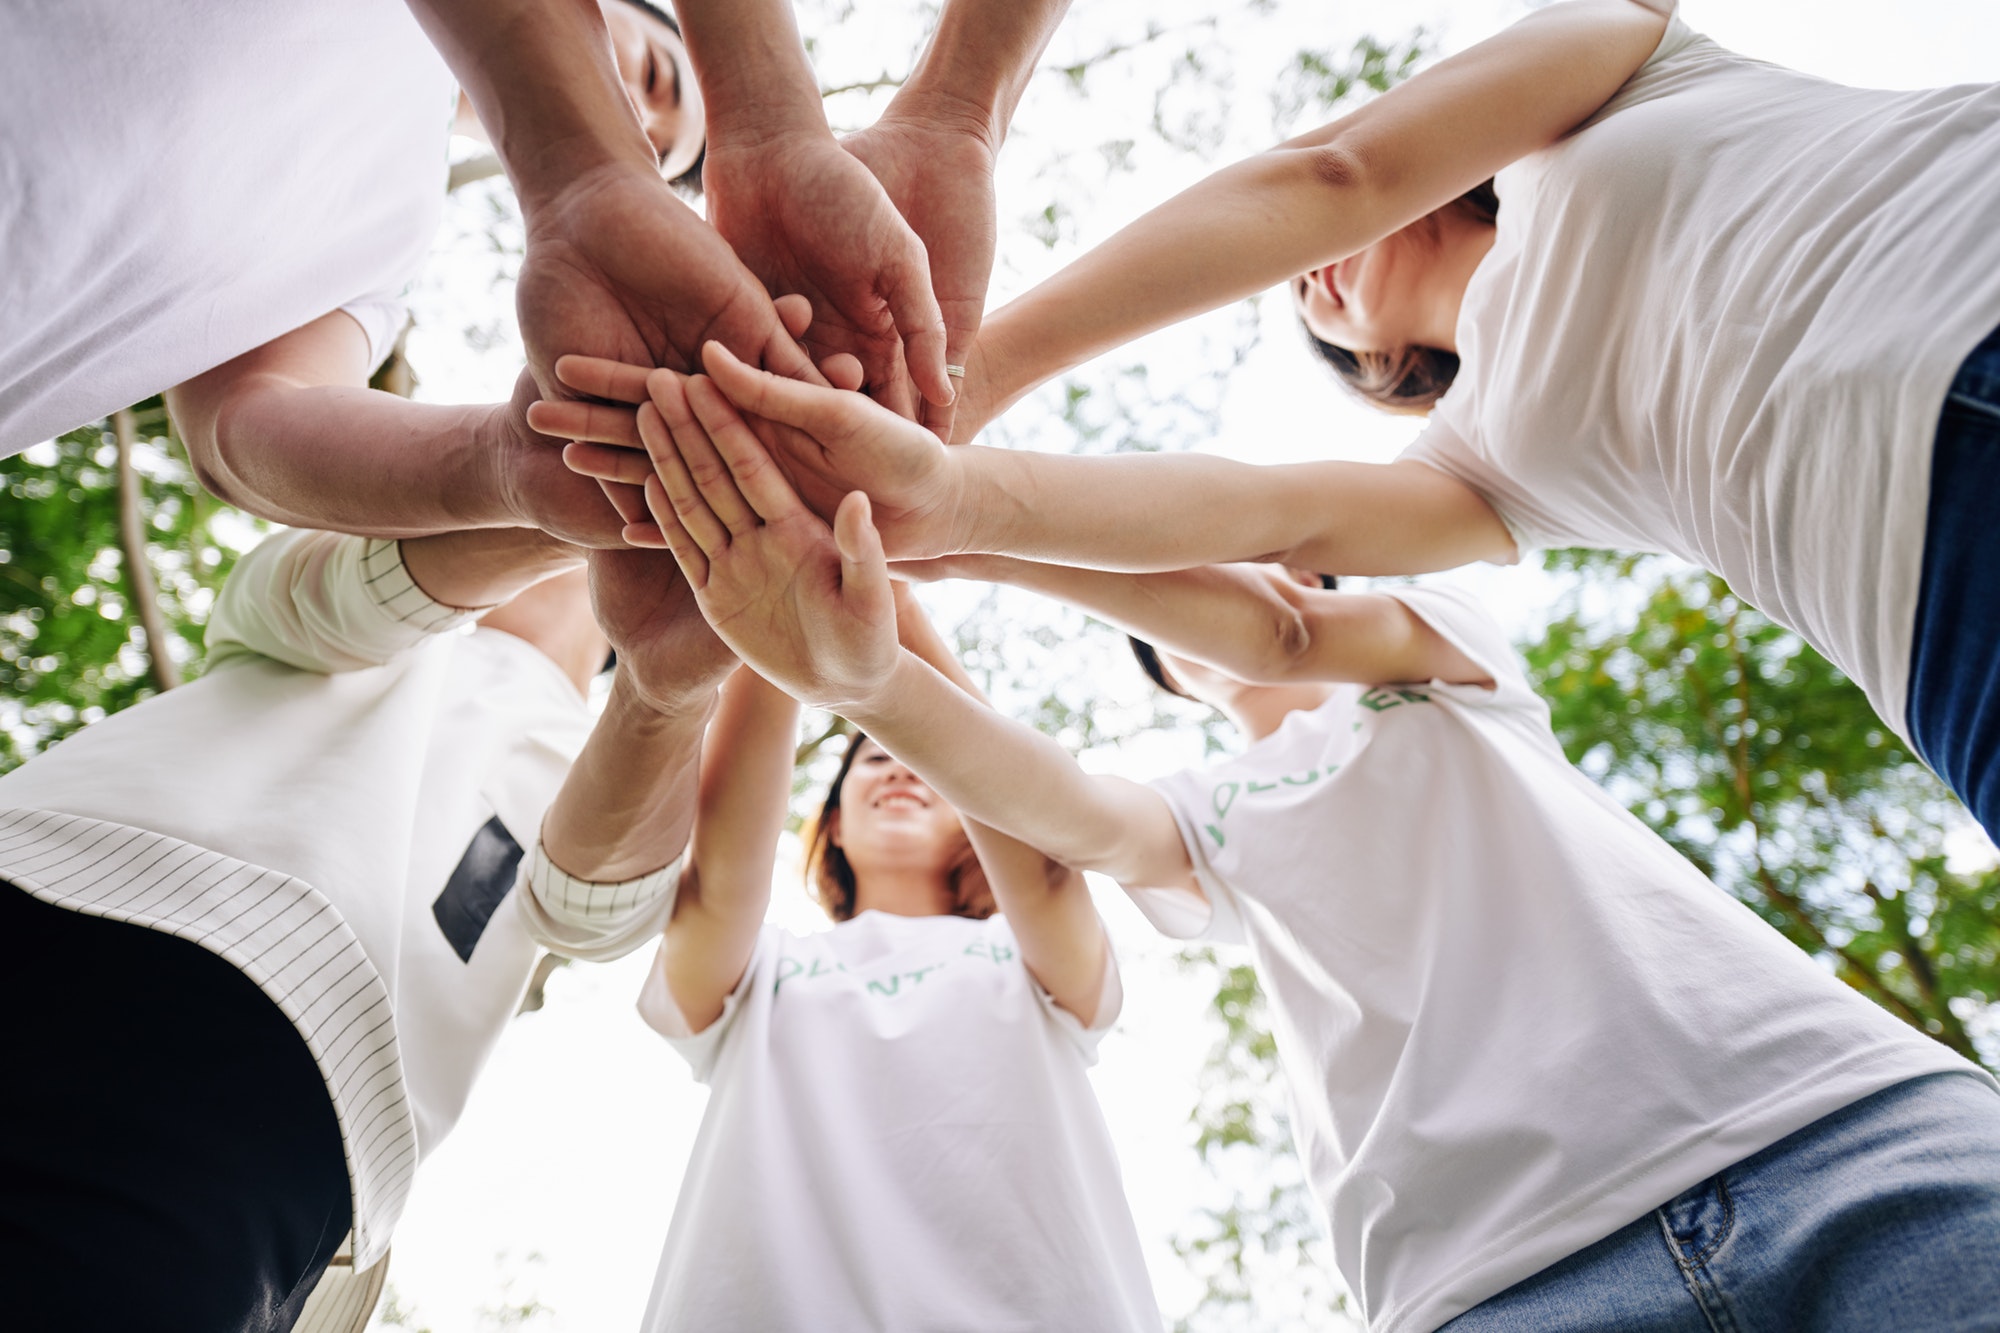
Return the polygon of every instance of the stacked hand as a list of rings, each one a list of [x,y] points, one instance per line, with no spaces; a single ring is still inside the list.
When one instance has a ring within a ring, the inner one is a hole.
[[[996,239],[993,145],[975,126],[955,126],[942,120],[898,113],[893,107],[875,125],[844,140],[844,148],[868,167],[927,250],[930,285],[943,318],[946,362],[963,368],[970,362],[983,315],[995,255]],[[942,404],[926,392],[918,419],[947,443],[951,440],[958,399]],[[900,399],[881,392],[873,396],[900,413],[903,409]],[[963,393],[963,380],[953,388]]]
[[[858,358],[868,387],[901,415],[916,416],[918,395],[938,406],[950,404],[955,392],[946,371],[947,331],[932,289],[927,247],[861,160],[844,151],[823,127],[810,126],[747,144],[712,144],[704,175],[710,219],[748,267],[774,294],[807,296],[816,316],[808,343],[819,360],[840,352]]]
[[[864,493],[850,493],[837,505],[831,527],[801,501],[746,423],[710,380],[655,374],[655,397],[637,417],[654,473],[645,483],[646,502],[668,547],[714,632],[760,674],[806,703],[831,708],[867,698],[886,683],[899,657],[895,608],[883,549]]]
[[[650,390],[655,411],[664,415],[686,400],[720,403],[782,473],[790,491],[823,518],[831,521],[850,492],[865,491],[871,503],[872,525],[894,559],[921,559],[966,549],[973,508],[966,495],[965,460],[972,451],[945,447],[934,435],[853,391],[803,384],[748,367],[717,343],[703,349],[707,376],[692,378],[584,358],[564,358],[557,371],[577,390],[623,403],[644,403]],[[569,445],[564,461],[578,472],[615,484],[642,485],[653,475],[655,460],[627,448],[622,426]],[[662,538],[645,523],[625,528],[625,541],[656,545]],[[640,406],[635,431],[644,426],[648,409]]]

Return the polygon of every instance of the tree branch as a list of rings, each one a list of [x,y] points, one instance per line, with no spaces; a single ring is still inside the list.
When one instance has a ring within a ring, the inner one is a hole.
[[[158,604],[157,590],[147,553],[138,479],[131,456],[136,442],[136,421],[130,408],[122,408],[111,416],[116,440],[120,527],[120,543],[128,594],[137,614],[152,677],[159,690],[168,691],[180,683],[179,673],[170,656],[168,632]]]

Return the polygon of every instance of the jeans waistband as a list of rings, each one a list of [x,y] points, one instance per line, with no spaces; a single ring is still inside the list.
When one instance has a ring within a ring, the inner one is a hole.
[[[1983,339],[1961,364],[1948,392],[1948,397],[1967,405],[2000,417],[2000,328],[1996,328]]]

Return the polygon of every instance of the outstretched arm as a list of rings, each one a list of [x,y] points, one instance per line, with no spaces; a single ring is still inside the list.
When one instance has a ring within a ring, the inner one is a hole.
[[[1501,33],[1424,71],[1337,121],[1218,172],[1145,215],[990,319],[959,418],[957,438],[969,437],[1038,383],[1140,335],[1240,299],[1360,251],[1451,201],[1521,157],[1547,146],[1583,122],[1616,93],[1656,48],[1666,23],[1662,13],[1632,0],[1572,0],[1537,11]]]
[[[259,517],[294,526],[326,528],[365,536],[408,537],[478,528],[540,527],[584,545],[618,545],[621,519],[596,484],[560,466],[559,441],[538,435],[526,423],[525,409],[536,393],[525,375],[510,403],[470,406],[424,405],[368,388],[367,340],[355,320],[336,310],[168,391],[166,397],[197,475],[211,493]]]
[[[677,9],[710,115],[704,184],[709,220],[771,294],[802,294],[813,302],[815,321],[809,339],[820,359],[841,352],[860,358],[869,386],[905,416],[918,410],[906,393],[910,380],[930,403],[949,403],[956,392],[945,372],[945,330],[931,285],[925,247],[865,165],[841,149],[827,125],[818,88],[787,0],[682,0]]]
[[[1271,566],[1232,564],[1150,574],[1124,574],[991,556],[964,556],[898,566],[899,577],[970,578],[1025,588],[1077,606],[1174,654],[1201,662],[1249,683],[1276,684],[1308,681],[1369,683],[1440,680],[1456,683],[1487,683],[1489,674],[1396,598],[1380,594],[1336,591],[1302,583]]]
[[[1053,740],[996,715],[897,644],[891,583],[863,493],[848,495],[831,529],[801,503],[742,420],[707,380],[693,379],[661,406],[676,448],[652,454],[660,472],[649,486],[669,545],[716,632],[763,675],[799,699],[844,713],[917,771],[963,813],[1079,869],[1098,869],[1127,883],[1166,886],[1190,883],[1191,867],[1170,810],[1156,792],[1123,779],[1085,774]]]
[[[1042,51],[1067,8],[1069,0],[947,0],[931,39],[905,82],[874,124],[842,141],[846,150],[868,166],[926,248],[931,282],[945,322],[945,361],[964,366],[981,328],[996,245],[994,163],[1015,110]],[[951,439],[955,406],[926,403],[920,418],[942,439]]]
[[[1051,997],[1088,1027],[1095,1025],[1109,959],[1109,943],[1081,872],[1058,863],[1039,850],[968,816],[964,825],[999,907],[1011,925],[1026,966]],[[983,695],[926,616],[905,583],[895,583],[898,636],[903,647],[979,703],[986,703]],[[882,741],[890,752],[901,756],[894,746]]]
[[[411,8],[466,90],[510,177],[523,209],[528,237],[516,294],[530,369],[546,398],[570,397],[552,373],[554,358],[573,351],[647,365],[691,365],[701,339],[718,338],[747,358],[784,374],[817,377],[805,355],[782,326],[766,291],[718,235],[676,196],[659,174],[658,162],[617,76],[606,28],[596,0],[410,0]]]
[[[1513,537],[1486,501],[1464,483],[1414,460],[1375,464],[1336,461],[1261,467],[1197,453],[1084,457],[940,444],[934,436],[855,394],[788,381],[746,366],[718,344],[708,345],[704,358],[715,386],[766,432],[799,494],[816,513],[829,518],[848,491],[865,491],[887,550],[897,560],[981,552],[1139,573],[1242,560],[1274,560],[1313,571],[1362,574],[1420,574],[1479,560],[1507,563],[1517,558]],[[586,475],[636,484],[652,471],[651,461],[628,448],[572,444],[565,461]],[[566,360],[563,372],[595,395],[634,400],[646,381],[635,369],[581,357]],[[679,378],[656,377],[656,394],[678,393]],[[643,544],[649,534],[627,530],[627,540]]]

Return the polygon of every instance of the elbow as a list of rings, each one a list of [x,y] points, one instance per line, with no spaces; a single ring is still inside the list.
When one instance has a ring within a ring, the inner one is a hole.
[[[170,390],[167,401],[197,482],[210,494],[232,505],[239,504],[228,461],[227,434],[231,404],[226,402],[204,411],[194,408]]]
[[[1299,150],[1303,156],[1302,165],[1316,185],[1325,190],[1348,196],[1379,187],[1381,183],[1374,156],[1366,152],[1347,136]]]
[[[1248,683],[1265,685],[1290,683],[1302,678],[1313,649],[1312,632],[1303,613],[1286,602],[1276,606],[1261,635],[1236,664],[1236,670]]]

